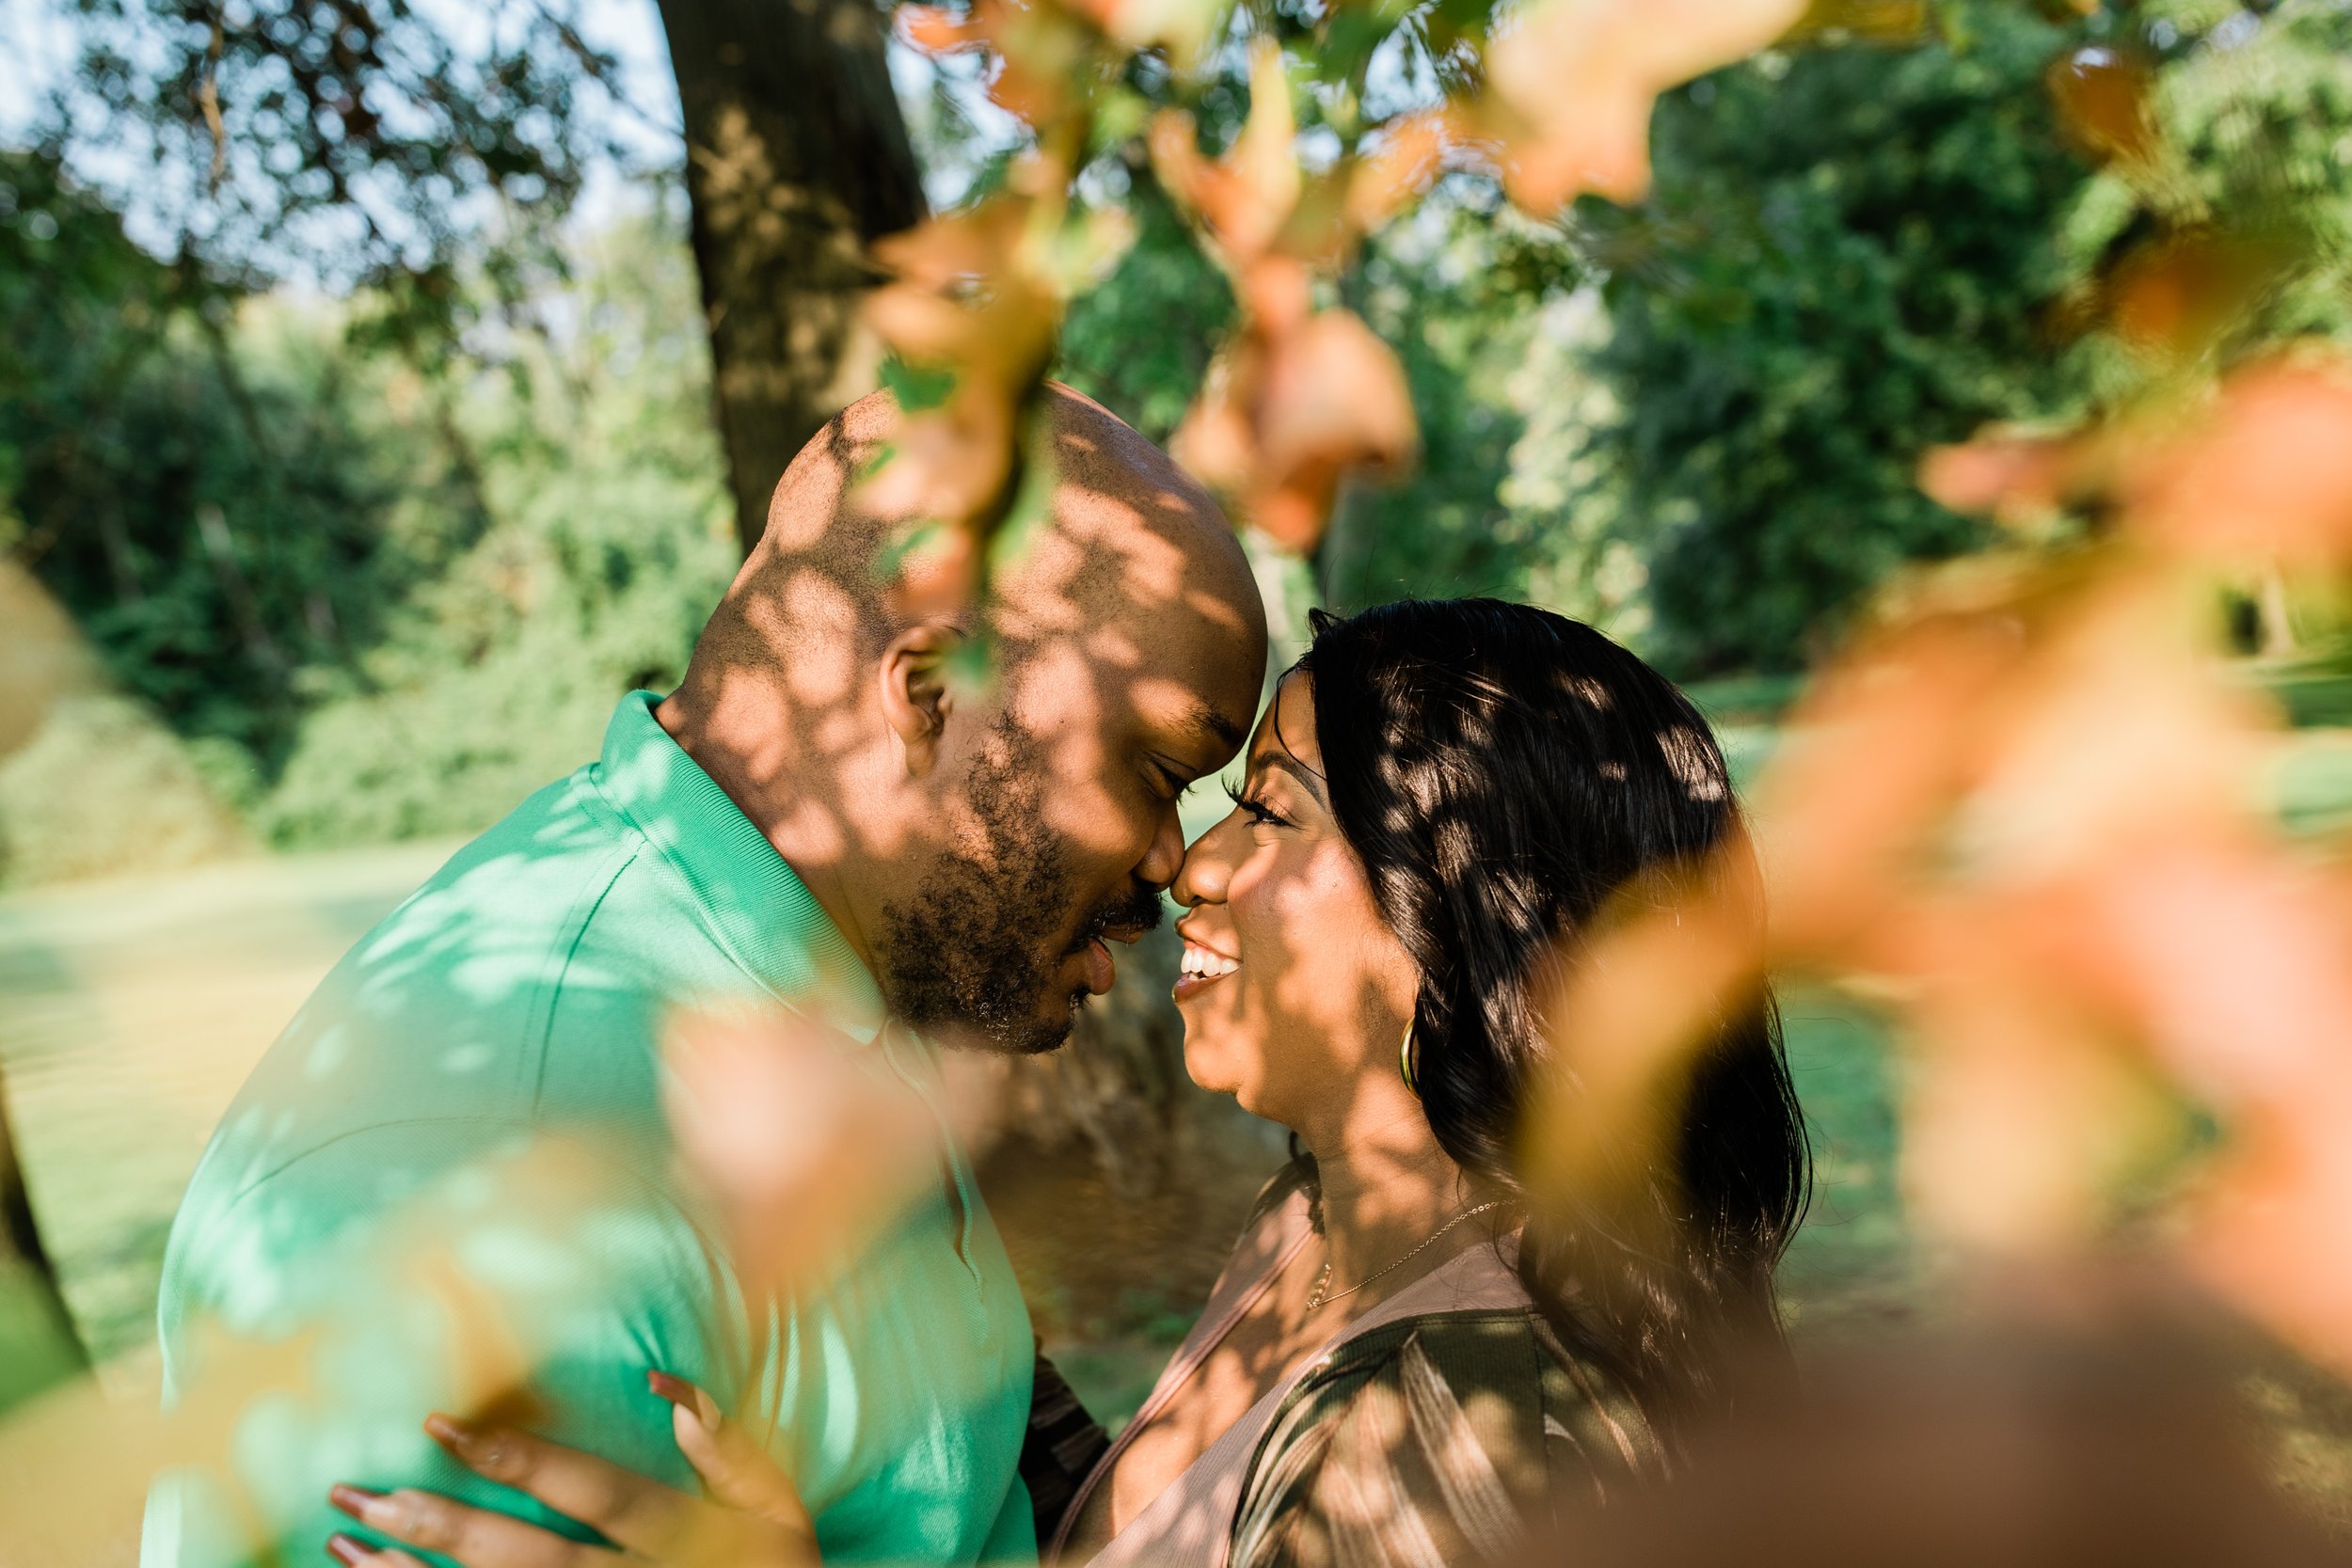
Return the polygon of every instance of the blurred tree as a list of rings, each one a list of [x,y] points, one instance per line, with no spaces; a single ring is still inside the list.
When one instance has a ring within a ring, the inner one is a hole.
[[[154,174],[136,188],[137,214],[214,269],[255,278],[304,266],[334,283],[374,285],[389,308],[381,324],[393,339],[427,358],[453,351],[483,307],[514,306],[563,265],[557,230],[598,160],[625,161],[614,107],[588,102],[616,95],[617,62],[582,34],[579,0],[538,0],[428,16],[400,0],[74,0],[83,43],[79,68],[59,106],[68,150],[142,144]],[[923,209],[914,163],[885,69],[877,12],[856,0],[778,8],[741,0],[660,0],[683,107],[687,174],[722,428],[734,474],[739,535],[748,544],[763,526],[768,494],[788,457],[852,388],[842,376],[867,240],[915,221]],[[469,266],[491,287],[462,286]]]
[[[1557,517],[1521,503],[1510,482],[1522,458],[1520,445],[1538,408],[1556,399],[1573,401],[1573,384],[1530,383],[1523,373],[1547,328],[1545,296],[1578,281],[1580,266],[1561,234],[1520,219],[1486,183],[1461,180],[1437,195],[1412,220],[1369,241],[1344,290],[1402,362],[1421,425],[1421,456],[1411,472],[1391,484],[1359,484],[1346,493],[1315,556],[1319,600],[1346,611],[1407,594],[1529,595],[1540,565],[1554,552]],[[1591,605],[1561,607],[1590,614]]]
[[[0,155],[0,329],[11,350],[0,362],[0,549],[33,572],[72,610],[123,689],[152,703],[183,733],[224,738],[266,760],[283,752],[302,705],[296,673],[369,638],[383,598],[404,586],[388,555],[383,518],[395,487],[378,454],[368,451],[325,367],[326,384],[255,378],[229,341],[239,294],[188,258],[159,263],[125,237],[120,217],[66,180],[55,149]],[[430,470],[407,469],[403,483],[430,482]]]
[[[0,1414],[87,1368],[87,1356],[59,1287],[56,1273],[37,1227],[9,1129],[4,1090],[0,1090]]]
[[[708,346],[694,319],[695,270],[685,241],[681,201],[580,243],[569,283],[540,302],[563,331],[519,333],[501,349],[509,375],[468,378],[452,390],[453,416],[473,436],[484,519],[479,530],[450,530],[447,502],[427,492],[406,497],[386,520],[415,585],[386,608],[376,638],[349,663],[313,669],[305,687],[311,703],[290,754],[250,810],[258,827],[279,845],[312,847],[480,830],[531,790],[592,756],[616,697],[633,688],[674,685],[704,619],[739,563],[723,460],[710,424]],[[437,448],[394,416],[405,402],[421,416],[433,396],[412,371],[378,360],[349,367],[355,400],[387,413],[371,425],[372,438],[390,452]]]
[[[1580,214],[1585,246],[1605,271],[1613,330],[1597,359],[1623,408],[1600,444],[1624,490],[1622,526],[1647,557],[1658,654],[1689,674],[1740,666],[1790,669],[1865,592],[1908,560],[1951,556],[1979,544],[1982,530],[1927,500],[1913,483],[1918,454],[1993,420],[2058,413],[2072,394],[2050,318],[2067,280],[2055,231],[2090,170],[2060,135],[2043,77],[2074,33],[2014,5],[1955,7],[1958,39],[1898,52],[1862,43],[1771,55],[1710,75],[1661,101],[1655,129],[1656,193],[1638,210],[1586,201]]]

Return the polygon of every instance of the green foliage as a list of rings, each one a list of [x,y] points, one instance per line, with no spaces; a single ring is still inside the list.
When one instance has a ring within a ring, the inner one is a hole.
[[[52,157],[19,154],[0,166],[15,203],[0,232],[0,326],[18,347],[0,375],[0,542],[72,610],[119,685],[169,722],[215,787],[278,843],[329,844],[475,829],[589,754],[620,692],[675,680],[699,626],[736,565],[720,458],[708,418],[708,366],[679,212],[621,224],[591,248],[578,284],[540,294],[532,322],[477,341],[470,361],[421,367],[398,353],[355,351],[350,324],[374,305],[246,298],[140,254],[103,206],[60,182]],[[13,846],[24,873],[62,861],[40,846]]]
[[[1121,168],[1126,209],[1136,224],[1136,239],[1108,277],[1073,302],[1063,325],[1057,375],[1115,411],[1156,442],[1171,436],[1208,369],[1212,350],[1233,320],[1234,301],[1224,277],[1200,251],[1147,167]]]
[[[675,212],[663,221],[625,225],[592,249],[578,287],[552,302],[550,329],[509,345],[516,374],[470,380],[447,412],[451,423],[470,433],[487,527],[424,569],[417,588],[387,616],[385,636],[350,669],[321,672],[319,705],[256,815],[278,843],[324,844],[476,830],[526,793],[592,756],[615,700],[631,688],[667,689],[681,675],[695,635],[739,563],[722,458],[708,418],[708,366],[691,262]],[[411,536],[429,531],[429,517],[408,520]]]
[[[1980,542],[1979,530],[1918,495],[1913,478],[1921,451],[1994,420],[2050,415],[2071,393],[2047,318],[2067,279],[2053,231],[2089,171],[2064,146],[2042,77],[2069,35],[2012,8],[1986,7],[1972,15],[1968,43],[1894,52],[1858,44],[1763,58],[1710,76],[1661,103],[1655,129],[1656,197],[1639,213],[1587,212],[1588,242],[1608,267],[1613,335],[1596,360],[1624,408],[1604,441],[1623,491],[1626,532],[1646,554],[1659,654],[1684,672],[1794,666],[1867,590],[1909,560],[1953,555]]]
[[[1504,258],[1527,240],[1507,211],[1475,189],[1447,192],[1411,224],[1380,238],[1362,258],[1353,290],[1366,321],[1398,352],[1420,420],[1422,451],[1415,469],[1393,484],[1360,484],[1348,496],[1317,561],[1323,602],[1343,610],[1409,594],[1529,595],[1540,567],[1573,542],[1565,517],[1513,485],[1514,476],[1550,454],[1526,445],[1532,424],[1574,397],[1581,377],[1565,363],[1532,375],[1555,325]],[[1569,592],[1562,607],[1587,615],[1593,608],[1563,581]],[[1555,277],[1573,268],[1555,236]]]
[[[2152,169],[2118,164],[2092,179],[2060,230],[2064,254],[2088,300],[2107,278],[2168,238],[2212,242],[2224,246],[2242,272],[2243,308],[2206,350],[2224,358],[2241,358],[2295,337],[2352,335],[2352,14],[2326,0],[2296,0],[2263,17],[2205,5],[2170,4],[2149,25],[2166,44],[2150,107],[2164,150]],[[2122,399],[2171,367],[2134,345],[2102,337],[2091,343],[2086,360],[2096,392],[2108,402]]]
[[[62,178],[54,153],[0,154],[0,331],[12,346],[0,370],[0,546],[37,573],[90,632],[115,677],[189,736],[223,738],[267,760],[283,752],[298,708],[295,672],[333,660],[371,634],[386,590],[385,521],[403,486],[430,500],[431,475],[384,462],[358,430],[333,351],[254,356],[233,343],[237,298],[188,264],[159,264],[129,243],[116,215]]]

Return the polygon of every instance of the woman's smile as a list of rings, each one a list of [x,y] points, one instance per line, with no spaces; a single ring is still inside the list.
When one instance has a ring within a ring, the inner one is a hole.
[[[1172,988],[1173,997],[1181,1000],[1233,974],[1241,967],[1240,960],[1206,945],[1191,933],[1185,933],[1179,977]]]

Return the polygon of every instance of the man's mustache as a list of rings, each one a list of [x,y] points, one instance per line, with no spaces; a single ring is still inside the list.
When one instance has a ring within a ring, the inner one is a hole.
[[[1166,921],[1165,905],[1159,891],[1149,887],[1137,887],[1098,908],[1080,927],[1079,933],[1066,951],[1075,953],[1111,929],[1131,929],[1139,934],[1156,929]]]

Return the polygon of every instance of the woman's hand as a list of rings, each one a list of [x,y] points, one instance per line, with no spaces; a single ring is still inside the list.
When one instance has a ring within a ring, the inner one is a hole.
[[[530,1495],[555,1511],[598,1530],[620,1550],[580,1543],[501,1513],[411,1488],[382,1494],[342,1484],[329,1493],[333,1505],[386,1537],[453,1558],[468,1568],[618,1568],[624,1562],[676,1568],[818,1568],[819,1561],[811,1518],[792,1482],[751,1436],[722,1419],[715,1401],[691,1384],[652,1372],[647,1384],[674,1406],[673,1428],[680,1449],[705,1482],[707,1499],[678,1491],[589,1454],[507,1428],[476,1428],[438,1414],[428,1418],[425,1431],[451,1455],[478,1474]],[[331,1555],[355,1568],[424,1568],[418,1558],[396,1548],[376,1550],[340,1533],[326,1544]]]

